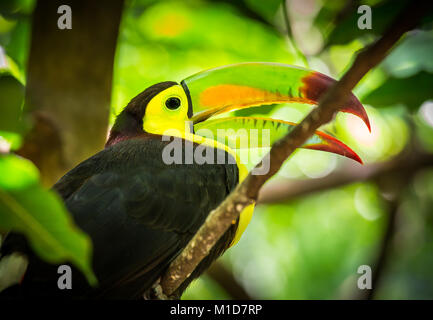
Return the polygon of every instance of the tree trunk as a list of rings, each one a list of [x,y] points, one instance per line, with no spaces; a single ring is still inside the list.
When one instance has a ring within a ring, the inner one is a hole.
[[[39,0],[33,13],[32,36],[27,71],[27,76],[25,112],[32,119],[33,125],[18,153],[34,162],[41,172],[42,182],[49,187],[67,171],[102,148],[106,139],[107,134],[111,95],[113,64],[123,4],[123,0],[113,0],[104,2],[83,0],[67,1],[49,0]],[[59,29],[57,22],[63,13],[57,13],[58,7],[65,4],[70,6],[72,13],[72,29]]]

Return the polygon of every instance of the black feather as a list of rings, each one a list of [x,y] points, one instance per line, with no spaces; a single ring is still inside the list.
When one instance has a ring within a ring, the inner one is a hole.
[[[123,141],[105,149],[77,166],[58,181],[53,187],[63,198],[77,225],[91,237],[94,249],[93,260],[93,268],[99,281],[99,288],[90,288],[78,269],[73,271],[73,288],[62,292],[57,287],[57,267],[43,262],[30,251],[19,235],[13,234],[7,237],[2,250],[14,251],[12,243],[20,243],[21,248],[29,255],[30,263],[20,290],[21,295],[38,296],[86,298],[108,298],[137,299],[150,290],[151,286],[164,272],[170,263],[181,251],[203,223],[210,211],[218,206],[239,181],[237,164],[177,164],[165,165],[161,157],[162,149],[168,144],[156,136],[150,138],[139,138]],[[228,246],[232,241],[237,225],[233,225],[225,234],[207,257],[177,291],[175,295],[180,296],[192,279],[200,275]]]

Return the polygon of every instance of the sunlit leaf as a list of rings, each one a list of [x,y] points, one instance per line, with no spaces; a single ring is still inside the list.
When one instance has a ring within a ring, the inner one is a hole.
[[[28,160],[23,158],[12,156],[0,156],[0,188],[4,190],[17,190],[22,189],[38,183],[39,177],[39,173],[36,167]]]

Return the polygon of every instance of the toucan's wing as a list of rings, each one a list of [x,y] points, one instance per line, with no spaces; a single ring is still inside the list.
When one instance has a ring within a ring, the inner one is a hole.
[[[80,165],[62,178],[54,187],[64,198],[66,206],[72,214],[77,225],[90,235],[93,243],[93,268],[100,284],[97,294],[107,297],[130,298],[137,298],[154,283],[171,261],[183,248],[204,221],[209,212],[219,204],[236,184],[238,179],[236,165],[165,165],[161,158],[162,141],[156,140],[131,140],[119,143],[101,152]],[[33,270],[30,263],[24,284],[40,279],[41,274],[48,275],[40,270]],[[86,293],[89,289],[84,282],[78,280],[78,284],[71,289],[76,297]],[[58,275],[54,271],[52,285],[56,286]]]

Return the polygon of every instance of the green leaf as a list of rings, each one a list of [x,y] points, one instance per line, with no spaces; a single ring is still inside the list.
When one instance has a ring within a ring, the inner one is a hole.
[[[0,96],[2,109],[2,113],[0,119],[0,130],[16,132],[21,133],[23,126],[21,120],[20,122],[21,114],[21,108],[23,103],[24,97],[24,87],[18,80],[8,73],[0,74]]]
[[[417,30],[407,35],[404,39],[389,55],[383,62],[383,67],[395,77],[406,77],[411,76],[421,71],[425,71],[433,73],[433,31],[429,31],[429,32]]]
[[[22,143],[22,137],[20,134],[8,131],[1,131],[0,129],[0,144],[1,144],[5,142],[9,149],[10,150],[17,150],[21,147]],[[5,150],[6,152],[7,148],[6,146]]]
[[[381,86],[369,94],[363,99],[363,103],[371,105],[375,107],[385,107],[400,104],[404,104],[412,111],[416,111],[424,101],[433,98],[432,88],[433,78],[433,74],[425,72],[421,72],[413,76],[405,78],[390,78]]]
[[[0,181],[0,189],[7,190],[13,190],[22,189],[28,187],[28,186],[37,184],[39,177],[39,173],[37,169],[32,162],[26,159],[13,156],[0,156],[0,176],[2,177]]]
[[[14,61],[18,68],[20,73],[23,74],[26,68],[27,59],[29,51],[30,40],[31,24],[30,18],[23,17],[23,18],[17,20],[13,20],[14,25],[11,30],[5,33],[0,33],[0,44],[4,49],[10,59]],[[24,76],[18,78],[24,81]]]
[[[85,275],[91,285],[95,285],[97,280],[91,268],[91,258],[92,250],[91,239],[75,225],[71,217],[60,198],[55,192],[46,190],[35,181],[35,167],[31,168],[30,163],[15,156],[10,155],[1,157],[0,166],[0,173],[5,177],[5,171],[9,170],[6,176],[16,177],[17,181],[3,181],[0,185],[0,230],[12,230],[22,233],[27,237],[32,248],[40,257],[50,263],[57,264],[65,262],[70,262],[76,265]],[[24,178],[28,173],[32,178]]]

